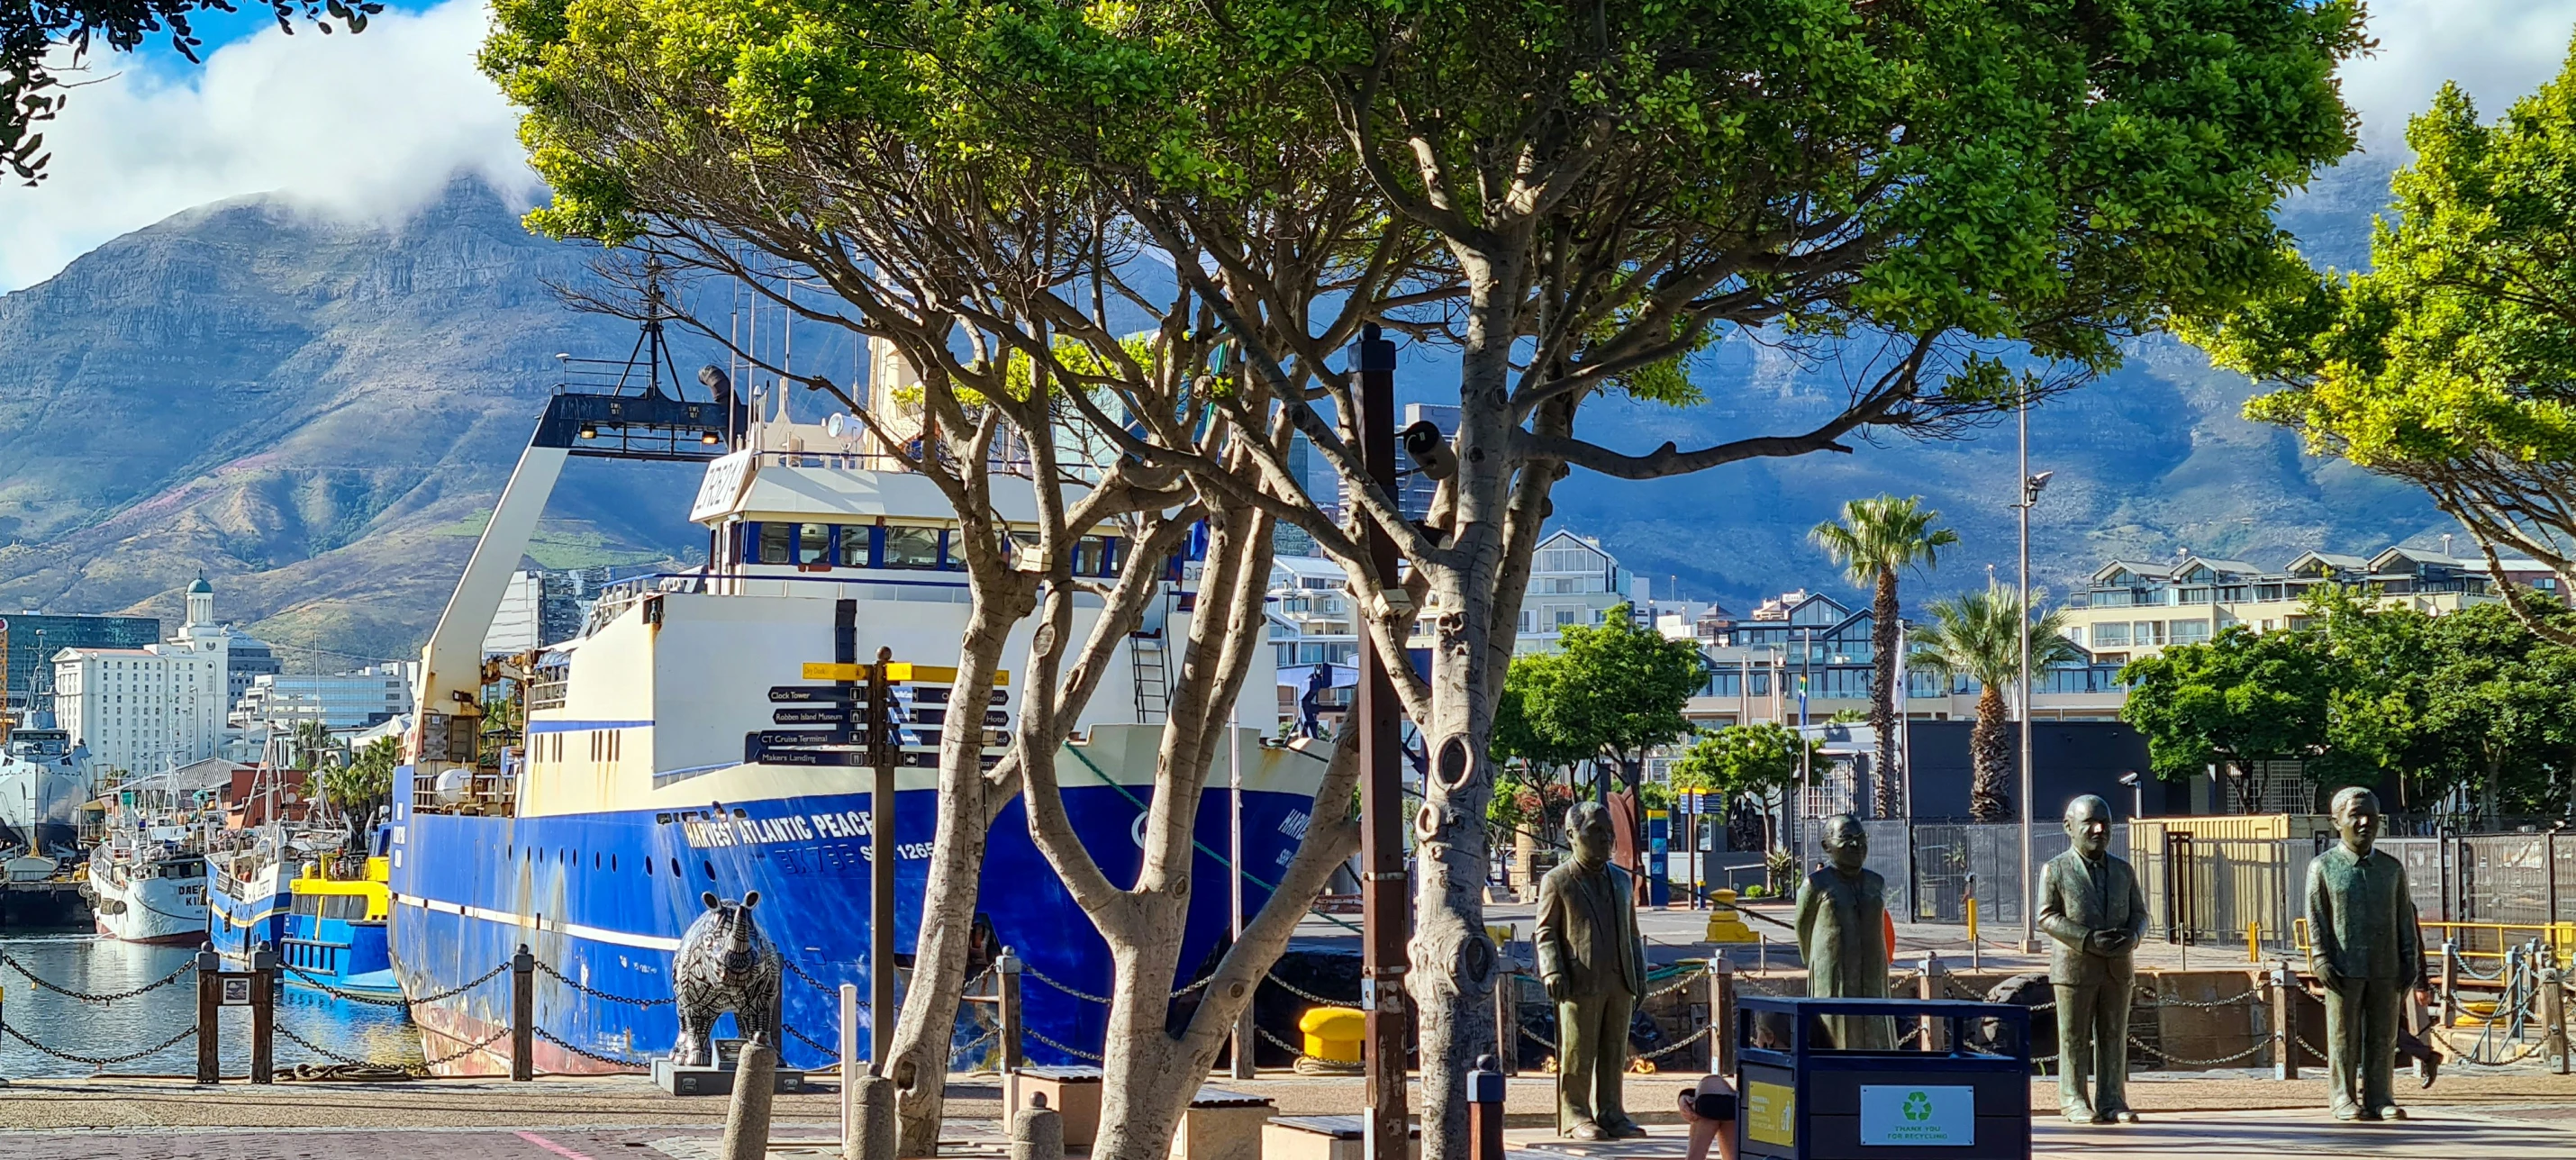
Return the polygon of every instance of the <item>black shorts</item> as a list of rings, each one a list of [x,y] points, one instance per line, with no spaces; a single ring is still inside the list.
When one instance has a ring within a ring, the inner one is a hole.
[[[1693,1113],[1702,1118],[1723,1121],[1731,1121],[1737,1118],[1737,1095],[1731,1091],[1697,1093],[1692,1096]]]

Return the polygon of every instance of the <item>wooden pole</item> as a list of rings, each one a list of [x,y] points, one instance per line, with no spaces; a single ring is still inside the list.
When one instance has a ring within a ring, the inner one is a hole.
[[[512,1000],[510,1032],[511,1046],[511,1081],[530,1083],[533,1079],[533,1051],[534,1033],[533,999],[534,957],[528,946],[521,944],[511,960]]]
[[[252,1035],[249,1079],[254,1084],[273,1083],[274,1060],[275,1000],[277,983],[276,952],[263,943],[252,953],[250,970]]]
[[[895,823],[896,763],[899,755],[888,671],[892,650],[881,646],[868,674],[869,744],[874,760],[874,781],[870,805],[871,842],[870,873],[871,928],[870,933],[870,1059],[876,1074],[890,1077],[890,1060],[895,1022]],[[970,713],[961,719],[970,723],[980,718]]]
[[[197,977],[197,1008],[196,1012],[197,1042],[196,1083],[213,1084],[220,1081],[220,1035],[219,1020],[221,993],[220,961],[212,949],[203,949],[195,958]]]
[[[1495,1059],[1499,1073],[1507,1078],[1517,1073],[1516,1061],[1518,1043],[1517,1024],[1518,974],[1517,964],[1506,957],[1497,974],[1493,1010],[1498,1049]]]
[[[1411,1154],[1405,1048],[1411,1013],[1405,989],[1410,931],[1409,878],[1403,841],[1405,807],[1402,799],[1400,715],[1390,671],[1405,659],[1381,655],[1372,633],[1361,631],[1355,711],[1359,724],[1363,822],[1362,863],[1364,1052],[1366,1112],[1363,1155],[1366,1160],[1403,1160]],[[1393,407],[1395,348],[1375,323],[1366,325],[1360,347],[1358,435],[1361,464],[1384,494],[1396,493]],[[1392,591],[1397,583],[1398,563],[1394,543],[1373,519],[1361,515],[1367,563],[1378,581]]]
[[[1006,1089],[1006,1109],[1017,1109],[1018,1072],[1024,1065],[1022,995],[1022,962],[1010,948],[1005,948],[995,967],[999,997],[1000,1040],[1002,1051],[1002,1065]]]
[[[2270,973],[2273,1054],[2275,1079],[2297,1081],[2295,1000],[2299,992],[2289,961],[2282,959]]]

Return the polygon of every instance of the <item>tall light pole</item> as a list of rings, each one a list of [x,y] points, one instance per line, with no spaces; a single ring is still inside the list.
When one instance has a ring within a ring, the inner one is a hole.
[[[2019,747],[2022,952],[2035,953],[2038,947],[2034,910],[2033,781],[2032,743],[2031,602],[2029,532],[2030,511],[2053,473],[2033,474],[2029,471],[2027,401],[2017,411],[2021,494],[2017,506],[2019,519]]]

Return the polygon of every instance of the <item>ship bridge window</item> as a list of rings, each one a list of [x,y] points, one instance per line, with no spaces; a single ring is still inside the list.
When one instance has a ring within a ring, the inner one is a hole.
[[[799,525],[780,522],[763,522],[754,525],[757,529],[757,553],[756,562],[764,564],[795,564],[796,536]]]
[[[796,562],[801,565],[830,565],[834,525],[810,523],[798,525]]]
[[[837,525],[838,541],[836,563],[843,567],[876,567],[873,540],[876,529],[869,525]]]
[[[915,527],[887,527],[885,531],[881,566],[887,568],[910,569],[937,569],[941,563],[942,535],[938,529]]]

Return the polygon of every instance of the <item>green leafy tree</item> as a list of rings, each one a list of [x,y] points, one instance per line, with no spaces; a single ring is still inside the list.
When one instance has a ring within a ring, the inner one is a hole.
[[[1810,764],[1822,757],[1821,742],[1805,742],[1803,754],[1800,734],[1785,725],[1766,723],[1729,726],[1700,735],[1675,762],[1671,774],[1674,788],[1717,794],[1727,801],[1748,797],[1761,807],[1769,830],[1765,844],[1777,843],[1777,828],[1766,820],[1775,818],[1789,788],[1794,785],[1803,759]]]
[[[1690,697],[1706,683],[1705,665],[1695,640],[1673,640],[1638,622],[1624,603],[1609,610],[1600,624],[1568,626],[1560,636],[1560,652],[1531,668],[1533,675],[1523,710],[1538,732],[1569,748],[1577,748],[1614,766],[1629,791],[1640,790],[1645,752],[1655,747],[1690,735],[1695,727],[1681,714]]]
[[[2392,201],[2374,234],[2368,271],[2317,273],[2289,249],[2280,254],[2271,291],[2188,332],[2217,361],[2278,389],[2248,402],[2248,416],[2298,431],[2309,449],[2415,485],[2469,529],[2491,562],[2500,554],[2531,556],[2555,571],[2560,592],[2576,590],[2576,417],[2568,384],[2576,379],[2576,250],[2565,243],[2576,231],[2576,57],[2566,70],[2489,124],[2458,85],[2446,84],[2406,133],[2415,160],[2392,177]],[[2576,627],[2537,616],[2539,603],[2508,589],[2509,600],[2526,621],[2564,644],[2576,643]]]
[[[975,0],[930,5],[684,0],[607,11],[556,0],[504,0],[483,61],[527,113],[521,134],[556,197],[539,226],[618,244],[647,237],[675,260],[729,272],[806,271],[841,299],[829,308],[937,363],[947,342],[1010,353],[1091,385],[1052,352],[1070,336],[1110,361],[1104,300],[1153,311],[1164,351],[1228,344],[1226,374],[1185,356],[1148,390],[1125,367],[1108,383],[1140,430],[1090,414],[1091,393],[1063,393],[1126,458],[1188,473],[1214,508],[1293,523],[1346,568],[1368,634],[1395,654],[1425,608],[1439,625],[1427,678],[1398,665],[1395,693],[1430,740],[1486,752],[1552,487],[1572,467],[1637,480],[1839,448],[1873,431],[1944,434],[2117,364],[2128,341],[2178,312],[2216,312],[2240,298],[2279,241],[2274,203],[2353,141],[2332,72],[2362,42],[2354,0],[2128,0],[2113,14],[1979,4],[1533,4],[1429,0],[1398,9],[1347,0],[1229,0],[1228,4],[1086,5]],[[1431,781],[1418,837],[1415,999],[1426,1090],[1457,1091],[1474,1056],[1494,1050],[1482,906],[1489,762]],[[1691,407],[1704,397],[1684,363],[1714,342],[1775,333],[1876,359],[1841,405],[1792,430],[1741,433],[1703,446],[1617,447],[1577,435],[1583,405],[1605,397]],[[1359,465],[1344,417],[1359,414],[1342,351],[1369,324],[1457,348],[1456,464],[1419,523]],[[1162,1036],[1168,997],[1138,983],[1112,1038],[1102,1160],[1159,1156],[1231,1013],[1210,1001],[1207,1026]],[[1285,467],[1301,433],[1350,490],[1347,522]],[[1467,1153],[1465,1108],[1445,1099],[1422,1124],[1429,1160]],[[1180,294],[1156,298],[1115,268],[1148,249]],[[1369,524],[1392,540],[1403,567],[1375,563],[1354,532]],[[1057,230],[1034,248],[951,225]]]
[[[1919,573],[1936,565],[1939,550],[1959,543],[1953,530],[1933,527],[1939,513],[1922,506],[1921,497],[1883,496],[1846,502],[1839,522],[1827,521],[1814,527],[1810,535],[1838,565],[1845,567],[1853,584],[1869,586],[1873,594],[1871,705],[1866,716],[1876,736],[1877,814],[1890,819],[1903,813],[1903,788],[1897,777],[1896,667],[1903,644],[1898,586],[1900,573],[1911,568]]]
[[[2176,646],[2126,664],[2119,675],[2131,688],[2121,715],[2147,738],[2152,766],[2159,777],[2180,778],[2216,765],[2231,771],[2241,813],[2258,809],[2267,779],[2262,763],[2315,757],[2326,745],[2338,670],[2322,640],[2310,629],[2256,633],[2242,625],[2231,625],[2207,643]]]
[[[1926,605],[1928,620],[1909,631],[1909,665],[1950,681],[1965,677],[1981,686],[1970,744],[1973,773],[1970,798],[1971,817],[1980,822],[2000,822],[2014,817],[2010,792],[2012,753],[2007,727],[2013,716],[2004,690],[2015,687],[2020,677],[2022,610],[2017,591],[1992,583],[1984,590],[1936,600]],[[2082,660],[2083,653],[2064,635],[2065,611],[2053,608],[2030,623],[2030,660],[2034,671]]]
[[[2576,651],[2541,638],[2502,605],[2484,605],[2429,619],[2427,638],[2432,664],[2420,686],[2427,692],[2417,718],[2451,784],[2465,787],[2476,816],[2495,824],[2506,810],[2555,813],[2572,806],[2570,776],[2576,753]],[[2538,622],[2561,633],[2569,628],[2566,611],[2542,611]]]
[[[362,826],[390,802],[394,771],[401,761],[401,743],[398,738],[378,738],[358,751],[349,763],[324,770],[320,778],[320,789],[325,798],[344,814]]]
[[[202,44],[191,21],[205,12],[236,12],[235,0],[39,0],[0,5],[0,169],[31,185],[41,180],[50,157],[38,125],[57,116],[70,87],[62,74],[84,71],[96,47],[123,54],[166,32],[170,48],[193,63]],[[369,16],[383,10],[374,0],[262,0],[255,6],[271,10],[281,30],[291,33],[300,19],[329,34],[335,20],[353,34],[366,30]]]

